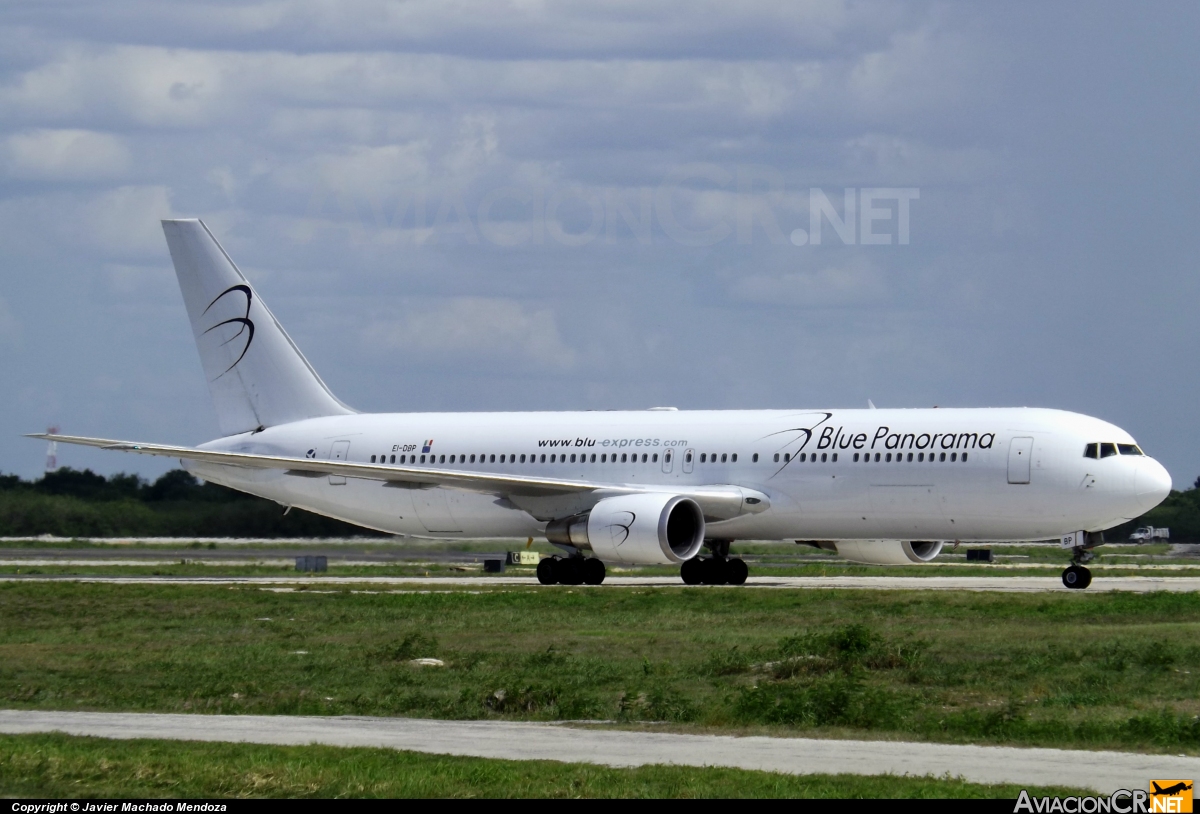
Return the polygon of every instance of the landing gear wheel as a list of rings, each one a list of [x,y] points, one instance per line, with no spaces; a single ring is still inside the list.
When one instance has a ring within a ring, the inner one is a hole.
[[[581,565],[583,583],[589,585],[599,585],[603,583],[606,575],[606,568],[601,560],[594,558],[587,558]]]
[[[699,585],[703,581],[702,576],[702,561],[698,558],[693,558],[682,563],[680,573],[683,582],[688,585]]]
[[[702,581],[708,585],[725,585],[729,580],[729,569],[725,560],[714,557],[701,561],[703,562]]]
[[[556,561],[554,573],[558,582],[564,585],[579,585],[583,583],[583,572],[582,565],[583,559],[580,557],[569,557]]]
[[[1092,577],[1090,570],[1083,566],[1079,565],[1071,565],[1062,573],[1062,581],[1065,587],[1072,589],[1086,589],[1090,584]]]
[[[536,571],[537,577],[540,583],[544,585],[551,585],[556,584],[558,580],[555,575],[555,558],[544,558],[539,561]]]
[[[742,559],[738,558],[732,558],[726,562],[726,571],[728,584],[733,585],[744,585],[748,576],[748,567]]]

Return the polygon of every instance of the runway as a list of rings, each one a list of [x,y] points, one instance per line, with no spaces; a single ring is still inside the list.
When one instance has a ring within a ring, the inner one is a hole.
[[[1006,576],[928,576],[924,577],[866,576],[790,577],[751,576],[745,586],[685,586],[677,576],[611,576],[600,586],[546,586],[546,590],[601,590],[612,587],[671,588],[694,590],[801,589],[928,590],[1028,593],[1060,592],[1081,594],[1118,591],[1140,593],[1157,592],[1200,592],[1200,577],[1096,577],[1085,591],[1072,591],[1065,588],[1058,577]],[[307,590],[366,585],[383,588],[468,589],[540,585],[535,578],[510,576],[424,577],[313,576],[162,576],[16,575],[0,575],[0,582],[61,582],[139,585],[144,584],[204,585],[224,586],[237,585],[271,587],[280,590],[302,586]]]
[[[972,782],[1076,786],[1107,794],[1120,788],[1147,788],[1149,779],[1200,776],[1200,758],[1126,753],[900,742],[673,734],[576,727],[570,725],[487,721],[467,722],[395,718],[202,715],[1,710],[0,733],[60,732],[116,739],[143,738],[292,745],[321,744],[337,746],[379,747],[427,753],[509,759],[591,763],[619,767],[659,764],[730,767],[796,774],[827,774],[956,776]]]

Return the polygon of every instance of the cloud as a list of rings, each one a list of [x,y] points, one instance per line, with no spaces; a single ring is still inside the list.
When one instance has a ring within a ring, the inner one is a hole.
[[[219,110],[217,101],[229,95],[222,82],[237,78],[236,71],[247,63],[245,58],[224,59],[217,53],[131,46],[88,48],[69,46],[61,49],[55,58],[22,73],[0,90],[0,111],[6,111],[8,116],[45,121],[84,121],[172,127],[196,126],[212,119]]]
[[[7,302],[4,298],[0,298],[0,342],[7,344],[14,344],[19,342],[22,331],[22,327],[20,323],[13,314]]]
[[[94,246],[113,256],[147,255],[160,257],[165,246],[160,220],[175,217],[171,206],[169,189],[164,186],[122,186],[93,198],[82,206],[79,217],[82,235]]]
[[[9,177],[26,180],[67,181],[105,179],[123,176],[129,169],[131,158],[123,139],[113,134],[77,129],[35,129],[12,134],[0,146],[0,163]]]
[[[729,295],[744,302],[791,307],[840,307],[878,302],[887,296],[887,285],[882,272],[865,264],[832,266],[813,271],[796,271],[773,275],[755,274],[737,279],[729,288]]]
[[[553,313],[548,309],[535,310],[511,299],[471,297],[459,297],[432,308],[410,308],[402,319],[376,319],[362,330],[363,342],[375,349],[385,349],[392,353],[443,360],[484,361],[525,369],[560,372],[572,368],[578,356],[560,337]]]

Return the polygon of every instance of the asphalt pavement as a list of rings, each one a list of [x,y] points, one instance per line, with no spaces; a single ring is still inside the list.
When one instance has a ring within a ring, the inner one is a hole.
[[[801,775],[846,773],[864,775],[956,776],[972,782],[1073,786],[1107,794],[1121,788],[1146,789],[1151,778],[1194,778],[1200,776],[1200,758],[1130,753],[904,742],[677,734],[555,724],[490,721],[463,722],[399,718],[201,715],[0,710],[0,733],[15,734],[53,731],[115,739],[143,738],[292,745],[318,744],[392,748],[426,753],[510,759],[590,763],[618,767],[658,764],[731,767]]]

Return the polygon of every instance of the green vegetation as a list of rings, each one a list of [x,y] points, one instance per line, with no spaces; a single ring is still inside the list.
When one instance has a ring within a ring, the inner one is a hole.
[[[91,472],[62,468],[30,483],[14,475],[0,476],[0,536],[36,536],[46,534],[64,537],[148,536],[321,537],[377,534],[353,525],[298,510],[284,514],[279,504],[209,483],[201,484],[184,470],[172,470],[150,484],[135,475],[118,474],[106,478]]]
[[[1117,541],[1127,539],[1129,534],[1138,527],[1146,525],[1169,528],[1172,542],[1193,542],[1200,541],[1200,477],[1197,477],[1197,487],[1184,491],[1173,491],[1160,505],[1141,517],[1105,532],[1106,540]]]
[[[714,797],[801,798],[1016,798],[1022,787],[1013,785],[979,785],[958,780],[886,776],[822,775],[798,776],[735,769],[662,766],[619,768],[540,761],[515,761],[429,755],[380,749],[315,746],[292,747],[143,740],[118,741],[57,735],[0,736],[0,796],[57,798],[122,797],[224,798],[239,797],[330,798],[348,797],[519,798],[710,798]],[[1085,793],[1071,788],[1028,788],[1031,795],[1067,796]]]
[[[90,472],[62,468],[30,483],[14,475],[0,475],[0,537],[52,535],[62,537],[150,536],[259,537],[335,537],[375,535],[379,533],[296,509],[285,516],[276,503],[211,484],[202,484],[184,470],[172,470],[150,484],[136,475],[118,474],[105,478]],[[1106,532],[1111,542],[1125,541],[1134,528],[1143,525],[1171,528],[1172,542],[1200,541],[1200,488],[1173,492],[1163,503],[1145,515]]]
[[[657,720],[682,729],[1114,748],[1200,754],[1200,594],[1021,594],[888,591],[485,587],[466,589],[353,590],[315,580],[311,589],[15,582],[0,586],[0,705],[23,708],[310,714],[403,715],[465,719],[602,719],[630,725]],[[416,667],[411,658],[442,658],[445,667]]]
[[[65,564],[20,562],[0,565],[0,575],[39,576],[114,576],[137,577],[155,576],[216,578],[225,577],[298,578],[292,561],[284,563],[256,562],[253,557],[241,561],[219,562],[182,558],[174,561],[155,560],[143,565],[132,559],[117,565]],[[781,577],[903,577],[907,578],[956,577],[967,578],[1033,576],[1057,580],[1064,563],[1053,568],[1029,566],[1001,570],[985,564],[964,567],[934,564],[919,567],[891,566],[864,566],[847,562],[805,563],[801,560],[781,566],[761,567],[748,556],[752,576]],[[316,588],[324,577],[366,577],[485,576],[481,556],[465,555],[453,561],[403,561],[377,565],[331,562],[326,572],[307,576]],[[1190,566],[1169,571],[1137,570],[1141,565],[1114,567],[1105,559],[1094,572],[1096,577],[1200,577],[1200,561],[1192,558]],[[655,577],[682,585],[676,567],[608,568],[609,576]],[[503,575],[485,574],[489,576],[534,578],[535,568],[510,566]],[[338,552],[320,548],[320,553],[336,558]],[[120,552],[114,552],[113,559],[120,559]]]

